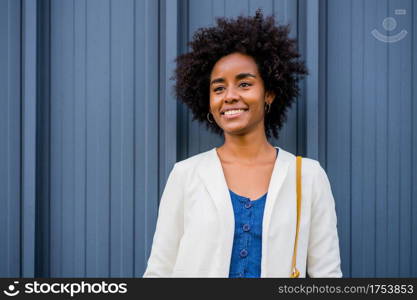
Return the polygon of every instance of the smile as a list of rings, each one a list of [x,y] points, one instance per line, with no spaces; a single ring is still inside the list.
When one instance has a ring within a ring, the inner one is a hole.
[[[229,110],[223,113],[222,114],[223,117],[227,119],[236,118],[242,115],[246,110],[244,109],[239,109],[235,110]]]

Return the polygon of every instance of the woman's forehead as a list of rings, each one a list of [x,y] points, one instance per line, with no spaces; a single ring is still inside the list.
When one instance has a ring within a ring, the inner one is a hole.
[[[217,61],[213,68],[211,73],[211,77],[226,76],[234,76],[241,73],[253,73],[254,75],[258,74],[258,70],[257,65],[254,59],[250,56],[244,54],[238,53],[234,53],[223,57]]]

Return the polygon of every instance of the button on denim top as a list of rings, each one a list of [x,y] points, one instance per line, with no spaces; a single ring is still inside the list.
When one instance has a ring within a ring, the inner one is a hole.
[[[243,277],[248,278],[259,278],[261,273],[262,235],[262,227],[263,215],[267,194],[267,193],[255,200],[238,195],[229,189],[233,206],[235,221],[235,228],[232,252],[229,274],[229,278]],[[277,154],[278,156],[278,148],[276,148]]]

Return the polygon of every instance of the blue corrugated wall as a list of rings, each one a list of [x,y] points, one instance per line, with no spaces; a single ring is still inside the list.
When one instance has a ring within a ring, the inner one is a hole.
[[[152,242],[159,200],[172,165],[177,161],[220,144],[222,140],[191,120],[189,111],[173,98],[171,77],[175,56],[187,50],[186,43],[197,28],[214,24],[215,17],[251,14],[260,6],[266,14],[275,13],[279,22],[292,24],[291,35],[299,40],[299,48],[311,73],[301,84],[302,93],[289,115],[279,140],[271,142],[292,152],[320,160],[329,175],[336,203],[343,272],[345,277],[417,277],[417,59],[417,4],[411,0],[328,0],[65,0],[0,0],[0,241],[0,277],[140,277],[143,273]],[[391,38],[391,42],[381,41],[381,34]],[[379,39],[371,33],[380,32]]]
[[[21,46],[20,32],[21,28],[20,16],[22,7],[20,1],[0,1],[0,242],[0,276],[16,276],[20,275],[21,254],[20,225],[21,203],[21,150],[22,146],[21,135]]]

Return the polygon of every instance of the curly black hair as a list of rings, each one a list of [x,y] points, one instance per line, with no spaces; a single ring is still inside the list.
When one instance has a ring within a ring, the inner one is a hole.
[[[210,106],[209,99],[210,74],[215,64],[219,59],[232,53],[239,52],[253,57],[257,65],[265,86],[265,91],[275,92],[275,98],[271,105],[270,112],[265,115],[265,133],[268,139],[272,135],[278,139],[278,131],[283,125],[286,120],[287,111],[299,93],[298,81],[308,73],[304,63],[298,59],[300,55],[297,50],[296,40],[289,37],[290,25],[275,25],[275,19],[273,15],[264,18],[262,11],[258,9],[253,17],[240,16],[236,19],[216,18],[217,26],[198,29],[194,34],[192,40],[187,44],[191,47],[191,51],[176,58],[177,65],[172,79],[176,81],[174,88],[176,97],[187,105],[193,113],[193,120],[205,122],[208,129],[223,136],[223,131],[215,122],[211,123],[206,119]]]

